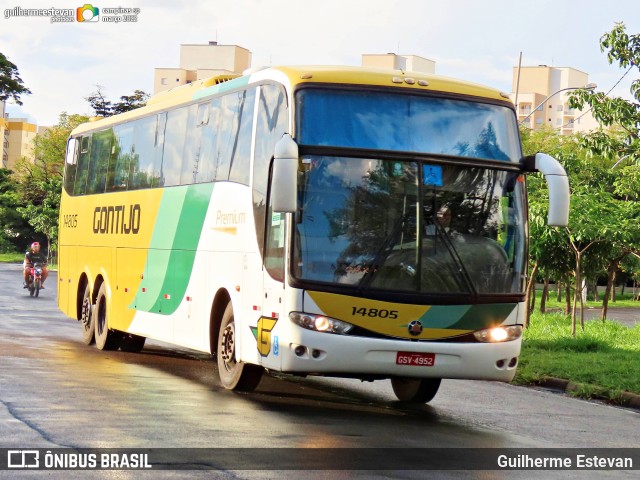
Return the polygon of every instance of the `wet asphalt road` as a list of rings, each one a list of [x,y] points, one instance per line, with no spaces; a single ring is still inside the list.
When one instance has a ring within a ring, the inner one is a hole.
[[[86,448],[235,447],[356,448],[489,447],[493,448],[612,447],[640,447],[640,413],[538,389],[524,388],[494,382],[446,381],[430,405],[411,408],[398,404],[388,382],[362,383],[356,380],[314,378],[306,379],[265,377],[254,394],[236,394],[223,389],[217,380],[216,367],[207,355],[150,341],[140,354],[100,351],[82,344],[79,324],[58,312],[55,296],[56,275],[53,271],[40,298],[32,298],[21,288],[20,265],[0,265],[0,448]],[[30,472],[18,476],[0,471],[0,478],[277,478],[284,476],[316,478],[425,478],[425,472],[334,472],[230,471],[170,472]],[[550,472],[440,472],[436,477],[463,478],[635,478],[634,472],[562,472]]]

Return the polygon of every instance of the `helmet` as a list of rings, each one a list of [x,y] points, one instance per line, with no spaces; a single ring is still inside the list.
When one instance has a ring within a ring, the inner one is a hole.
[[[40,246],[39,242],[34,242],[31,244],[31,248],[40,247]]]

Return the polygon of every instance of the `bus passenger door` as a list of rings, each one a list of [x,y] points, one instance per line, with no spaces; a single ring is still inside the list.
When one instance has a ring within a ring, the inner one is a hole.
[[[267,215],[267,237],[264,256],[262,314],[258,328],[258,347],[264,367],[280,370],[280,363],[279,323],[287,320],[284,316],[284,295],[286,214],[272,212],[270,208]]]

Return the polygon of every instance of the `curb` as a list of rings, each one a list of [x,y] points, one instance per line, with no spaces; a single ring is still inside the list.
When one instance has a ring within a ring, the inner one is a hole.
[[[569,393],[580,390],[582,386],[587,385],[569,381],[569,380],[552,377],[542,376],[537,382],[533,383],[538,386]],[[619,397],[614,399],[602,394],[595,393],[591,398],[597,399],[612,404],[632,409],[640,410],[640,395],[629,392],[623,392]]]

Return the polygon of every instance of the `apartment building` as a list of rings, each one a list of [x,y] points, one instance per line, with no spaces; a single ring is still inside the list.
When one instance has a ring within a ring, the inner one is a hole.
[[[587,86],[589,82],[588,74],[579,70],[569,67],[551,67],[544,65],[535,66],[513,67],[513,92],[510,96],[511,100],[516,104],[518,119],[521,124],[535,130],[540,128],[544,125],[556,129],[563,135],[579,132],[588,131],[598,128],[598,124],[588,110],[583,111],[570,108],[567,101],[568,95],[574,89]]]
[[[155,68],[154,79],[154,94],[198,80],[225,74],[240,74],[251,66],[251,52],[245,48],[235,45],[218,45],[216,41],[211,41],[207,44],[180,44],[180,55],[179,68]]]
[[[31,161],[34,161],[33,146],[33,142],[37,133],[37,126],[31,123],[25,118],[12,118],[4,116],[2,120],[5,126],[0,126],[0,130],[4,129],[3,135],[2,160],[2,168],[13,169],[20,158],[25,157]]]
[[[363,67],[390,69],[416,72],[434,74],[436,62],[416,55],[400,55],[391,53],[385,54],[362,54],[361,59],[361,63]]]

